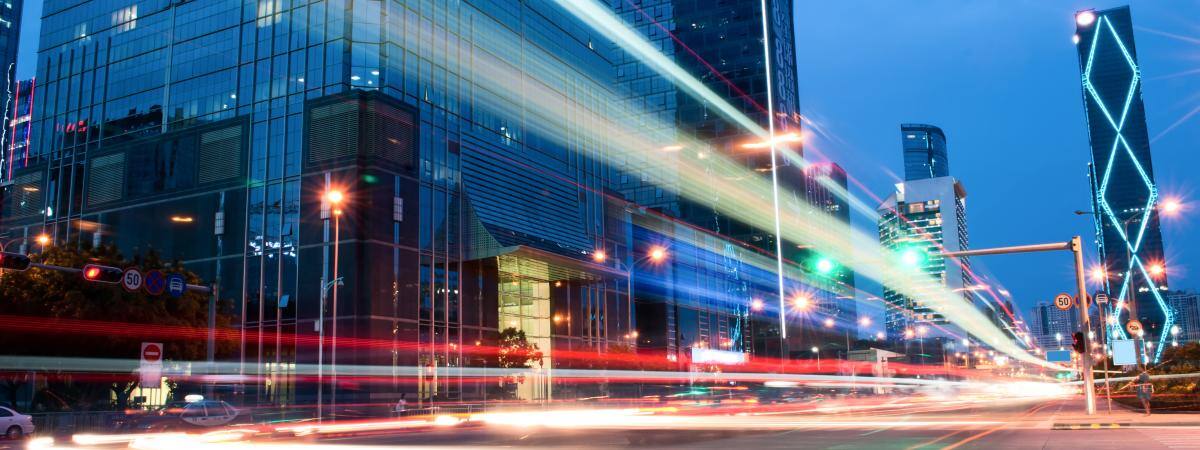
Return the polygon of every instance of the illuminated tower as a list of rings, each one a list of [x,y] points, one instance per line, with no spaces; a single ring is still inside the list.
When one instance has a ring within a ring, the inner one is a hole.
[[[1175,320],[1163,296],[1167,288],[1162,241],[1156,209],[1159,195],[1154,179],[1141,88],[1141,81],[1129,8],[1125,6],[1101,11],[1087,10],[1077,13],[1075,37],[1081,74],[1082,93],[1089,132],[1092,159],[1089,170],[1099,252],[1108,270],[1108,290],[1114,293],[1118,301],[1112,307],[1118,323],[1111,326],[1110,333],[1125,336],[1123,324],[1129,319],[1120,309],[1128,302],[1132,314],[1141,321],[1149,337],[1158,339],[1156,360],[1170,336],[1162,331],[1169,329]]]

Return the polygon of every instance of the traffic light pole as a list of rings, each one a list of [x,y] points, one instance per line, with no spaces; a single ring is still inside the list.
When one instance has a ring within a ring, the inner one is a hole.
[[[1090,340],[1087,333],[1090,329],[1090,324],[1084,272],[1081,237],[1075,236],[1067,242],[1006,247],[948,252],[939,253],[942,257],[957,258],[971,256],[1059,251],[1067,250],[1073,252],[1076,276],[1076,286],[1078,290],[1078,308],[1083,329],[1082,338],[1084,350],[1080,355],[1083,375],[1086,410],[1088,415],[1094,415],[1096,407],[1093,367],[1090,348]]]

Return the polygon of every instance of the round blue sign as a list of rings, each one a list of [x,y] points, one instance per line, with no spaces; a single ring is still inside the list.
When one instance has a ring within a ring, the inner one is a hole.
[[[187,285],[184,276],[179,274],[171,274],[166,276],[165,283],[168,294],[175,298],[180,298],[186,290]]]

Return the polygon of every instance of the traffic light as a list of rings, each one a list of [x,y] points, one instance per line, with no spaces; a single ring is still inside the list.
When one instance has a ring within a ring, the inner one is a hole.
[[[94,264],[87,264],[82,269],[82,275],[85,280],[93,282],[112,284],[119,283],[123,277],[123,271],[119,268]]]
[[[1072,347],[1075,352],[1081,354],[1085,352],[1086,348],[1084,342],[1084,336],[1082,332],[1076,331],[1072,336]]]
[[[0,269],[23,271],[29,269],[31,262],[27,256],[20,254],[3,252],[5,253],[0,253]]]
[[[827,275],[831,273],[836,267],[835,263],[830,259],[825,257],[821,257],[814,260],[813,266],[817,272],[823,275]]]

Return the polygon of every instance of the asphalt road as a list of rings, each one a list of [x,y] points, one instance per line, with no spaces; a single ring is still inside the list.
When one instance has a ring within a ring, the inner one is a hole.
[[[972,407],[957,410],[908,414],[901,412],[864,416],[864,420],[914,421],[973,420],[999,422],[985,425],[930,425],[917,428],[881,426],[873,429],[860,426],[846,427],[799,427],[793,430],[773,431],[720,430],[716,431],[679,430],[630,431],[620,430],[570,430],[537,428],[507,429],[495,427],[447,429],[429,432],[329,439],[322,443],[359,445],[472,448],[489,447],[550,448],[640,448],[739,449],[1049,449],[1092,450],[1115,449],[1125,450],[1200,449],[1200,426],[1177,427],[1064,430],[1051,430],[1054,414],[1063,406],[1063,402],[1052,402],[991,407]]]
[[[355,448],[453,449],[502,447],[540,449],[621,448],[717,449],[724,450],[749,449],[1016,449],[1125,450],[1200,449],[1200,415],[1155,416],[1158,426],[1144,421],[1123,425],[1116,429],[1054,430],[1052,426],[1072,417],[1078,419],[1079,399],[1042,402],[1003,401],[985,402],[933,402],[929,405],[899,403],[845,413],[791,410],[723,415],[719,412],[694,411],[669,417],[667,422],[654,422],[638,416],[634,421],[605,424],[602,419],[588,424],[586,419],[559,420],[549,426],[525,426],[482,424],[416,429],[407,431],[383,430],[338,437],[277,439],[269,438],[248,444],[290,449]],[[21,443],[0,441],[0,449],[25,448]],[[145,448],[183,450],[186,444]],[[1099,422],[1119,416],[1096,416]],[[230,443],[242,450],[247,442]],[[1125,414],[1126,423],[1132,415]]]

